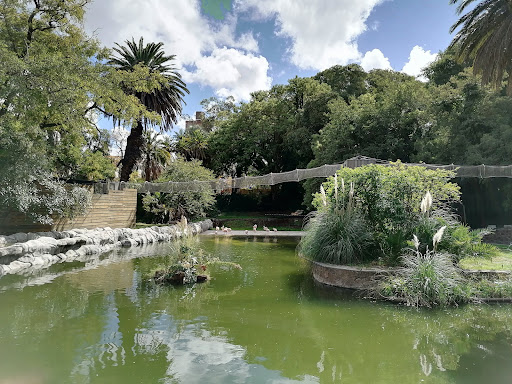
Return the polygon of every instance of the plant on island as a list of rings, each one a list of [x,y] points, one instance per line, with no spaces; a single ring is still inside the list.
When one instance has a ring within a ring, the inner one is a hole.
[[[188,231],[187,222],[186,218],[182,216],[182,220],[178,224],[178,229],[181,233],[181,237],[170,245],[170,251],[166,258],[165,265],[159,267],[150,274],[156,284],[164,284],[179,285],[200,283],[208,280],[209,276],[206,272],[208,266],[214,264],[220,264],[241,270],[241,266],[235,263],[222,261],[218,258],[213,257],[204,251],[199,244],[199,240]]]

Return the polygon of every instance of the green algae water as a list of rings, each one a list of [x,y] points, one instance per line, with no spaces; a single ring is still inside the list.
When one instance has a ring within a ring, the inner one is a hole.
[[[215,257],[241,264],[242,271],[219,265],[209,269],[212,279],[206,283],[190,287],[157,287],[148,279],[149,273],[162,263],[169,246],[159,245],[120,251],[84,262],[56,265],[47,270],[24,276],[5,276],[0,279],[0,384],[65,383],[487,383],[512,383],[512,305],[471,305],[445,310],[426,311],[360,299],[352,292],[316,285],[308,273],[306,263],[295,255],[296,241],[283,239],[235,239],[220,237],[198,239],[202,247]]]

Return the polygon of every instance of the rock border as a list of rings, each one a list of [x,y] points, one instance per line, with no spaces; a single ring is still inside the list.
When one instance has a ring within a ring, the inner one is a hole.
[[[187,224],[187,231],[182,231],[179,225],[160,227],[156,226],[138,229],[122,228],[113,229],[108,227],[92,229],[76,229],[59,232],[19,233],[8,236],[0,236],[0,244],[14,244],[0,248],[0,276],[7,274],[16,274],[28,269],[44,268],[57,263],[73,261],[89,255],[101,254],[119,247],[132,247],[161,242],[169,242],[181,237],[186,233],[196,235],[207,230],[212,227],[213,222],[209,219],[197,223]]]
[[[323,263],[311,260],[307,260],[311,263],[311,268],[314,279],[320,283],[336,287],[363,290],[368,290],[374,288],[382,278],[388,275],[394,270],[391,268],[378,268],[338,265]]]

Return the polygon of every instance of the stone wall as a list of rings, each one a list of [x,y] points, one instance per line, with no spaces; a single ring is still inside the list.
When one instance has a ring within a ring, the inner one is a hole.
[[[0,275],[28,272],[37,269],[44,268],[57,263],[80,261],[86,261],[89,256],[104,253],[119,247],[132,247],[161,242],[172,241],[185,235],[196,235],[211,228],[212,220],[205,220],[201,222],[186,225],[182,224],[160,227],[154,227],[137,229],[123,228],[97,228],[93,230],[79,229],[63,231],[57,231],[42,233],[19,233],[8,236],[0,236]]]
[[[128,228],[134,225],[136,218],[137,196],[137,190],[133,189],[127,189],[123,190],[111,190],[104,194],[92,194],[92,205],[84,216],[76,217],[72,219],[55,219],[54,225],[48,225],[33,223],[30,218],[21,213],[4,210],[0,212],[0,234],[8,235],[16,233],[60,231],[75,229],[107,227],[114,228]]]
[[[371,289],[377,286],[377,285],[381,279],[390,273],[391,269],[356,267],[328,264],[312,261],[311,262],[312,273],[315,280],[324,284],[338,287],[354,289]]]

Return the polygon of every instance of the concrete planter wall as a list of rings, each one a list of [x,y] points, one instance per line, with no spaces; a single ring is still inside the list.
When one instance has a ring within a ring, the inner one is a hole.
[[[98,228],[93,230],[79,229],[59,232],[29,233],[20,233],[8,236],[0,236],[0,275],[18,273],[39,268],[47,267],[53,264],[78,260],[90,255],[101,254],[109,251],[117,247],[129,247],[168,241],[172,241],[185,235],[178,225],[162,227],[153,227],[140,229],[120,228],[115,229],[109,228]],[[189,224],[186,232],[195,235],[207,230],[212,226],[212,220],[207,220],[197,223]],[[2,243],[8,246],[1,247]]]
[[[344,288],[364,290],[375,288],[381,280],[393,272],[395,268],[374,268],[358,267],[328,264],[310,260],[314,279],[319,282],[328,285]],[[476,279],[499,280],[503,278],[507,278],[511,276],[512,272],[508,271],[480,270],[461,270],[462,274],[470,278]],[[506,300],[512,300],[511,298]]]
[[[392,269],[380,268],[371,268],[336,265],[311,261],[312,272],[315,280],[324,284],[344,288],[366,290],[371,289],[377,286],[378,282],[392,271]]]

